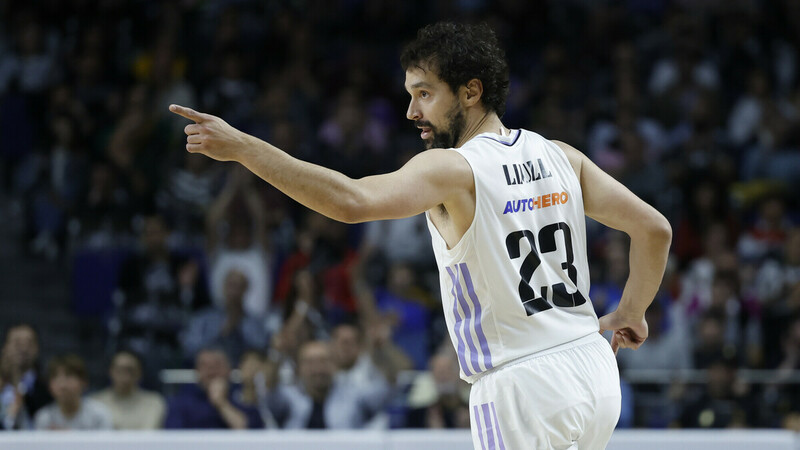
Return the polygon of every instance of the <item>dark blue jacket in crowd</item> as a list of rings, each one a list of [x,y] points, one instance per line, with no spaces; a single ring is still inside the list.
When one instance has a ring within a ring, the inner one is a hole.
[[[197,385],[190,385],[183,389],[169,401],[167,416],[165,422],[165,429],[224,429],[229,427],[215,407],[211,403],[205,391]],[[254,429],[259,428],[264,428],[264,423],[257,409],[253,407],[242,405],[236,398],[234,389],[230,389],[228,398],[232,405],[245,414],[248,420],[248,428]]]

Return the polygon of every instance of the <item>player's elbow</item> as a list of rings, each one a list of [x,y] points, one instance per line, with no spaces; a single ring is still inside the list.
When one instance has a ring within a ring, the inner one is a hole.
[[[649,240],[668,246],[671,244],[672,238],[672,228],[668,220],[660,213],[656,212],[653,218],[650,220],[645,229]]]

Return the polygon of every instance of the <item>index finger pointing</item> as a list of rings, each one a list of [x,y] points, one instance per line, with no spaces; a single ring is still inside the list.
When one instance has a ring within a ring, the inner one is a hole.
[[[174,113],[193,121],[200,123],[205,119],[204,114],[198,112],[190,108],[189,108],[174,104],[170,105],[169,110]]]

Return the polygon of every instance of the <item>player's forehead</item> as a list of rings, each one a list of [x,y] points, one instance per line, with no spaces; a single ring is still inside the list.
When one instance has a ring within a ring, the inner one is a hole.
[[[434,89],[439,87],[443,82],[433,70],[417,66],[413,66],[406,70],[405,82],[404,86],[407,91],[410,92],[415,89]]]

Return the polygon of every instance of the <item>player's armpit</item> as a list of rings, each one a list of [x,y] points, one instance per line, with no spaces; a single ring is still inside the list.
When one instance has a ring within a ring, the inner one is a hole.
[[[473,174],[468,162],[458,153],[450,150],[432,149],[416,155],[399,170],[385,174],[365,177],[354,181],[353,200],[348,210],[346,222],[354,223],[374,220],[395,219],[416,215],[441,204],[445,204],[457,197],[467,195],[474,191]]]

